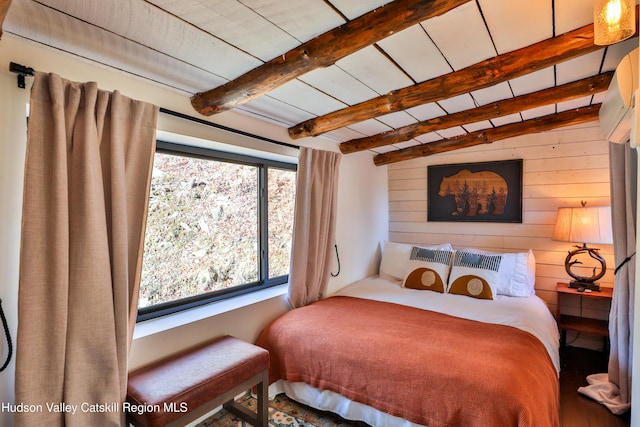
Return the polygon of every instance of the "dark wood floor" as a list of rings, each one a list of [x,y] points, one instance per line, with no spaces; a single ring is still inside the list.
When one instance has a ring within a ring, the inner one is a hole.
[[[605,407],[578,393],[577,389],[582,386],[587,385],[586,376],[593,373],[607,372],[607,361],[603,353],[585,349],[568,347],[562,351],[562,367],[560,377],[561,415],[561,427],[630,427],[630,414],[628,413],[623,416],[615,416]]]

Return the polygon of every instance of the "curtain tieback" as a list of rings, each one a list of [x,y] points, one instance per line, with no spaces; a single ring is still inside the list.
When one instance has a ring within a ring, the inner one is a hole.
[[[635,252],[623,260],[621,264],[616,267],[614,271],[614,276],[618,272],[620,268],[622,268],[625,264],[631,260],[631,258],[636,254]]]
[[[341,268],[339,255],[338,250],[337,243],[334,243],[335,250],[337,262],[338,269],[337,273],[330,272],[330,274],[332,277],[336,277],[340,274]]]
[[[13,351],[11,338],[10,333],[5,315],[1,305],[2,301],[0,298],[0,318],[1,318],[5,334],[8,346],[8,354],[5,362],[0,368],[0,372],[4,371],[8,365],[11,359],[12,355],[12,351]]]

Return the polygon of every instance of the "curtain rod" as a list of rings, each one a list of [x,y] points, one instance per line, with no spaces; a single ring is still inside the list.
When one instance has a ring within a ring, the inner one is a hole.
[[[241,135],[278,145],[290,148],[299,149],[300,146],[279,141],[257,135],[218,124],[202,119],[161,107],[159,112],[163,113],[190,121]],[[18,87],[23,89],[26,87],[25,82],[25,76],[33,76],[34,68],[29,67],[12,62],[10,62],[9,71],[18,74]]]
[[[279,141],[247,132],[211,122],[203,119],[160,107],[160,112],[183,119],[230,132],[278,145],[296,149],[300,149],[300,146]]]

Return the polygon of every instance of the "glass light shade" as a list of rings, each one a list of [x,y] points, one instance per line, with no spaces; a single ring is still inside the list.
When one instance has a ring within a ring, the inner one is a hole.
[[[611,217],[611,211],[610,207],[579,207],[575,208],[558,208],[556,223],[552,237],[553,240],[587,244],[587,243],[604,244],[613,244]]]
[[[635,20],[635,0],[594,0],[594,44],[603,46],[610,45],[622,41],[632,36],[635,32],[636,25]]]

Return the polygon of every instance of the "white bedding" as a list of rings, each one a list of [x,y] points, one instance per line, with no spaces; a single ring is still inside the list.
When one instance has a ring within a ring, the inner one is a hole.
[[[460,295],[444,294],[423,290],[417,290],[402,288],[399,282],[374,275],[347,286],[334,295],[355,297],[395,303],[448,314],[463,318],[485,322],[512,326],[530,333],[539,339],[545,347],[558,373],[560,368],[559,357],[559,335],[555,321],[544,302],[538,296],[522,297],[510,297],[499,295],[493,300],[482,300]],[[333,392],[320,390],[303,383],[290,383],[281,380],[272,386],[273,394],[284,391],[292,399],[318,409],[334,412],[347,419],[363,421],[373,426],[416,427],[417,425],[396,417],[381,412],[366,405],[351,401]]]

